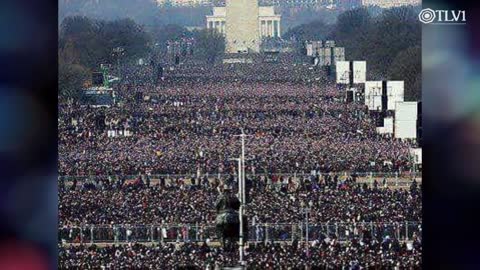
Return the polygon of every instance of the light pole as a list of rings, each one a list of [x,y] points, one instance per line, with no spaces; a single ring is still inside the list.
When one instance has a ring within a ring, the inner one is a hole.
[[[245,180],[245,138],[251,135],[246,135],[242,128],[242,133],[239,135],[234,135],[234,137],[241,137],[241,155],[239,159],[237,159],[239,163],[239,198],[241,203],[239,211],[240,229],[240,264],[245,267],[245,263],[243,259],[243,255],[244,251],[243,248],[244,244],[243,225],[243,216],[245,208],[246,203]]]
[[[302,211],[304,212],[305,216],[305,233],[306,231],[305,238],[307,252],[307,256],[309,256],[309,216],[308,218],[309,210],[310,210],[305,202],[302,201],[301,204]]]
[[[245,204],[246,200],[245,191],[245,136],[247,136],[243,133],[243,129],[241,138],[242,144],[242,151],[241,155],[242,162],[241,166],[242,174],[241,173],[242,179],[242,204]]]
[[[239,135],[234,135],[234,137],[240,137],[241,139],[241,162],[242,180],[242,189],[245,190],[245,138],[250,136],[252,135],[246,135],[242,128],[242,133]],[[246,201],[245,192],[243,192],[242,199],[245,204]]]
[[[238,162],[238,197],[240,201],[239,218],[239,261],[242,266],[244,266],[244,241],[243,222],[244,194],[242,176],[242,159],[240,158],[234,158],[230,160],[234,160]]]

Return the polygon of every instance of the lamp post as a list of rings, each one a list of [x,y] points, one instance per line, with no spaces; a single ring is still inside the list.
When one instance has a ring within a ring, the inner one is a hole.
[[[245,267],[245,263],[243,259],[244,249],[243,250],[244,245],[243,216],[246,204],[245,180],[245,138],[252,135],[246,135],[242,128],[242,133],[239,135],[234,135],[234,137],[241,137],[241,155],[239,159],[234,159],[239,162],[239,178],[238,176],[239,182],[239,199],[241,203],[239,211],[240,231],[240,264]]]
[[[302,201],[301,204],[302,210],[305,215],[305,239],[307,252],[307,256],[309,256],[309,212],[310,210],[306,204]]]
[[[243,223],[244,197],[244,191],[243,187],[244,187],[242,179],[242,159],[240,158],[234,158],[230,160],[234,160],[238,162],[238,197],[240,201],[239,218],[239,261],[242,266],[244,266],[244,240]]]
[[[250,136],[252,135],[246,135],[242,128],[242,133],[239,135],[234,135],[234,137],[240,137],[241,139],[241,162],[242,180],[242,189],[245,190],[245,138]],[[243,191],[242,198],[243,202],[246,203],[245,191],[244,193]]]

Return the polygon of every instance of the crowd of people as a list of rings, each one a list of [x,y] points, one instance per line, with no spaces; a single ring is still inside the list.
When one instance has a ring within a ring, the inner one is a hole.
[[[324,239],[312,242],[307,245],[296,240],[290,243],[268,243],[249,244],[245,250],[245,259],[248,269],[263,269],[267,270],[288,269],[352,269],[391,269],[395,270],[406,269],[421,269],[421,259],[422,251],[421,240],[417,238],[411,242],[407,243],[386,237],[379,241],[373,238],[363,238],[342,242],[334,238],[325,237]],[[206,269],[222,269],[221,267],[238,265],[238,252],[228,252],[219,247],[210,246],[205,243],[201,244],[188,243],[184,244],[144,245],[131,243],[126,245],[116,245],[103,247],[82,245],[78,246],[59,246],[59,269],[66,269]]]
[[[310,223],[345,222],[388,222],[421,221],[422,211],[422,194],[415,182],[410,189],[393,189],[376,186],[371,187],[364,183],[357,183],[351,178],[340,180],[338,176],[312,177],[303,177],[296,179],[289,177],[260,177],[247,180],[248,185],[246,212],[252,223],[298,223],[304,219],[301,209],[310,208]],[[92,224],[100,225],[121,224],[172,224],[191,223],[212,224],[215,218],[215,202],[223,185],[237,186],[234,179],[196,180],[191,184],[186,184],[180,180],[176,182],[148,184],[140,179],[136,182],[122,184],[120,179],[116,182],[105,180],[95,184],[79,186],[79,184],[61,187],[59,193],[59,210],[60,226],[78,226]]]
[[[199,80],[172,71],[157,87],[148,81],[141,68],[137,67],[127,75],[129,83],[122,83],[117,90],[117,105],[107,108],[92,108],[73,103],[60,105],[59,130],[59,170],[61,175],[133,175],[144,174],[229,173],[235,170],[235,165],[231,158],[238,157],[240,146],[239,139],[233,136],[243,131],[249,135],[246,146],[249,161],[246,165],[249,172],[290,173],[317,170],[325,172],[352,171],[362,172],[379,171],[408,171],[411,167],[410,148],[413,143],[376,134],[375,119],[370,119],[364,106],[357,104],[346,104],[343,100],[344,95],[333,84],[240,80],[236,82],[229,79]],[[219,69],[214,73],[220,76],[229,70]],[[110,136],[111,131],[120,131],[119,136]],[[137,76],[142,83],[134,83]]]
[[[214,226],[216,198],[225,186],[236,187],[237,164],[230,159],[240,156],[240,140],[234,136],[243,132],[249,136],[246,141],[247,202],[246,211],[247,221],[254,229],[249,232],[250,243],[246,249],[246,259],[250,269],[421,269],[421,238],[422,192],[415,181],[409,189],[383,187],[376,182],[372,186],[356,181],[355,175],[340,178],[338,172],[400,172],[411,170],[410,148],[416,143],[376,134],[376,122],[361,103],[345,103],[345,93],[328,81],[328,71],[295,60],[296,55],[280,56],[277,63],[266,63],[254,58],[255,64],[231,64],[208,66],[204,64],[188,63],[161,68],[155,63],[139,66],[128,65],[121,68],[122,83],[114,86],[116,104],[101,108],[70,101],[59,105],[59,201],[59,269],[164,269],[216,269],[238,263],[238,256],[212,244],[204,228]],[[304,232],[294,232],[294,227],[302,231],[307,211],[313,237],[308,245],[298,243]],[[288,224],[272,238],[284,240],[281,244],[268,242],[266,223],[277,225]],[[122,245],[103,246],[83,245],[94,240],[94,233],[107,242],[127,242]],[[400,233],[410,221],[416,227],[412,235]],[[196,227],[194,239],[207,242],[192,241],[189,231],[194,223]],[[165,235],[177,243],[158,241]],[[149,239],[151,245],[135,243],[140,239]],[[340,224],[346,224],[341,239],[338,230]],[[336,224],[334,231],[321,227]],[[66,182],[68,176],[82,181]],[[169,230],[167,224],[174,224],[178,228]],[[144,229],[132,232],[135,225]],[[164,175],[177,175],[171,179]],[[103,228],[94,232],[94,227]]]

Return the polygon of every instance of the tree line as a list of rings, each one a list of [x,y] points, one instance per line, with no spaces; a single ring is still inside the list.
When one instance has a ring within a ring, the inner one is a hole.
[[[149,29],[148,30],[131,19],[122,19],[110,21],[100,20],[80,16],[66,17],[60,25],[58,46],[59,80],[59,99],[78,98],[85,83],[90,80],[92,72],[99,71],[101,64],[110,64],[114,65],[119,61],[123,63],[131,63],[141,58],[148,58],[154,54],[160,54],[166,52],[167,41],[178,40],[185,38],[194,38],[196,42],[196,56],[210,62],[214,62],[217,56],[223,53],[225,44],[223,36],[217,32],[206,30],[189,31],[183,27],[171,24]],[[122,48],[122,53],[117,52],[115,48]]]
[[[405,100],[419,100],[421,96],[421,26],[417,19],[418,7],[400,7],[384,10],[380,14],[372,13],[371,9],[361,8],[343,12],[334,24],[328,24],[321,20],[316,20],[293,28],[283,35],[283,39],[296,39],[300,44],[307,40],[319,40],[334,39],[338,46],[345,47],[347,60],[367,60],[368,80],[405,80]],[[74,97],[93,71],[98,70],[101,63],[115,64],[118,56],[113,53],[114,48],[121,47],[126,51],[121,57],[123,63],[153,54],[153,50],[166,51],[166,41],[193,37],[196,41],[195,56],[212,63],[224,50],[225,45],[223,36],[207,29],[190,31],[179,25],[171,24],[152,26],[141,25],[130,19],[121,19],[110,21],[94,19],[81,16],[73,16],[64,18],[60,26],[59,47],[59,83],[60,97]]]

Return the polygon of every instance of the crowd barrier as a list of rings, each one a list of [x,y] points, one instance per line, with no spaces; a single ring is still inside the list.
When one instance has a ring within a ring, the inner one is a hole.
[[[165,224],[161,225],[90,225],[79,227],[65,227],[59,228],[59,243],[67,243],[126,243],[130,242],[151,243],[184,242],[214,242],[219,241],[214,224]],[[349,223],[339,222],[334,223],[308,224],[308,241],[320,240],[326,237],[335,237],[340,241],[345,241],[355,237],[362,238],[366,231],[380,241],[386,237],[403,241],[410,241],[416,236],[421,236],[422,227],[420,222],[370,223]],[[307,223],[303,222],[296,224],[250,224],[248,231],[248,242],[277,241],[307,241]]]
[[[421,173],[415,172],[405,172],[401,173],[397,172],[389,173],[391,172],[362,172],[360,173],[355,173],[358,183],[366,183],[372,186],[375,180],[380,184],[385,180],[387,186],[409,187],[414,179],[421,184],[422,178]],[[162,174],[158,175],[148,175],[152,184],[157,184],[160,179],[165,179],[167,183],[174,182],[179,179],[183,179],[185,184],[193,184],[195,181],[202,182],[202,179],[206,177],[210,182],[214,179],[225,179],[231,176],[233,174],[207,174],[203,175],[189,174]],[[123,179],[127,181],[132,181],[139,178],[145,180],[146,176],[144,175],[90,175],[88,176],[59,176],[59,181],[70,182],[77,181],[77,183],[89,182],[95,182],[101,180],[107,180],[115,181],[119,179]],[[343,180],[352,175],[352,173],[347,173],[342,173],[315,174],[311,173],[287,173],[265,174],[246,174],[247,178],[255,180],[264,177],[292,178],[293,179],[306,178],[317,175],[323,176],[330,175],[338,175],[340,180]]]

